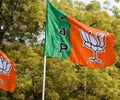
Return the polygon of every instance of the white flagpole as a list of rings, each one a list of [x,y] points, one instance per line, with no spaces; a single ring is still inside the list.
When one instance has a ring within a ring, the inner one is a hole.
[[[46,56],[44,56],[44,63],[43,76],[43,87],[42,96],[42,100],[45,100],[45,84],[46,72]]]
[[[84,100],[86,100],[86,94],[87,96],[86,90],[87,78],[87,68],[85,66],[85,76],[84,89]]]
[[[43,87],[42,96],[42,100],[45,100],[45,86],[46,82],[45,84],[46,80],[45,81],[46,77],[46,55],[44,55],[44,62],[43,75]],[[50,0],[46,0],[46,23],[47,21],[47,16],[48,10],[47,12],[48,6],[48,1]],[[45,39],[46,37],[46,31],[45,33]],[[47,23],[46,26],[47,28]],[[44,48],[45,50],[45,45]]]

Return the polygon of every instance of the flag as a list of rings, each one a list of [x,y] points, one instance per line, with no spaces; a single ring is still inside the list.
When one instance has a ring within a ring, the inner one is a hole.
[[[114,34],[106,32],[103,31],[98,29],[87,26],[84,24],[80,22],[79,22],[66,14],[57,8],[49,1],[48,0],[47,9],[46,25],[45,48],[45,56],[49,56],[61,58],[68,60],[89,68],[98,68],[98,69],[106,67],[112,65],[115,61],[114,42]]]
[[[14,68],[14,62],[10,61],[8,57],[1,51],[0,52],[0,88],[6,90],[10,92],[14,92],[16,85],[16,72]]]

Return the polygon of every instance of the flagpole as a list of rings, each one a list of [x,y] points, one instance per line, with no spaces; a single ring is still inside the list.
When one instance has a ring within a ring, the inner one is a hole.
[[[44,56],[44,63],[43,76],[43,87],[42,96],[42,100],[45,100],[45,84],[46,72],[46,56]]]
[[[45,31],[45,39],[44,52],[44,62],[43,75],[43,87],[42,96],[42,100],[45,100],[45,90],[46,78],[46,60],[45,49],[46,41],[46,37],[47,29]],[[46,23],[47,23],[47,18],[48,8],[48,4],[49,0],[46,0]],[[46,28],[47,28],[47,24],[46,24]]]
[[[87,94],[86,90],[87,78],[87,67],[85,67],[85,76],[84,89],[84,100],[86,100],[86,96]]]

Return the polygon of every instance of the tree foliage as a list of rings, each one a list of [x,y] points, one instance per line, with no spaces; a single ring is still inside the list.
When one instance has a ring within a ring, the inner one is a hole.
[[[120,9],[116,7],[110,8],[108,0],[105,1],[103,7],[97,0],[93,0],[88,4],[75,0],[74,5],[72,0],[57,0],[52,0],[53,3],[60,9],[77,20],[89,26],[103,30],[115,34],[115,44],[116,60],[115,64],[111,66],[104,69],[99,70],[89,69],[86,71],[84,66],[81,66],[65,60],[56,58],[47,57],[46,81],[46,87],[45,100],[83,100],[85,96],[85,77],[86,79],[86,100],[120,100],[120,43],[119,45],[120,39],[119,33],[120,31]],[[17,72],[17,83],[16,88],[14,93],[10,93],[0,89],[0,100],[41,100],[42,96],[42,89],[43,69],[43,65],[44,49],[43,45],[37,43],[37,40],[40,35],[41,31],[45,31],[46,0],[0,0],[0,40],[1,48],[4,47],[3,50],[9,58],[15,62],[15,68]],[[113,14],[109,14],[110,11]],[[119,2],[119,0],[114,1]],[[104,7],[104,9],[101,8]]]
[[[2,42],[8,42],[18,41],[22,43],[28,43],[33,44],[37,42],[37,38],[40,34],[40,31],[44,28],[45,16],[45,2],[41,2],[38,0],[1,0],[0,3],[0,34],[1,40],[0,44],[2,44]],[[3,40],[4,38],[4,41]]]

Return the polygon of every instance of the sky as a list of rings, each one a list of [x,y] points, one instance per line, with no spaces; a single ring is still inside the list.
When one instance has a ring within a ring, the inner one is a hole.
[[[107,0],[108,1],[109,1],[111,6],[117,6],[120,10],[120,2],[118,3],[114,1],[116,0]],[[78,0],[86,3],[91,3],[89,2],[93,0],[91,0]],[[98,1],[99,1],[102,5],[104,1],[106,1],[106,0],[95,0]],[[74,1],[76,0],[72,0]]]
[[[110,3],[109,7],[112,8],[114,6],[119,8],[120,11],[120,2],[118,3],[114,1],[116,0],[95,0],[101,3],[101,9],[103,9],[103,6],[102,6],[105,1],[111,2]],[[91,2],[93,0],[78,0],[86,3],[87,3],[87,4]],[[109,14],[112,15],[112,12],[108,11]],[[76,0],[72,0],[74,1]],[[107,5],[107,7],[108,7],[108,6]]]

